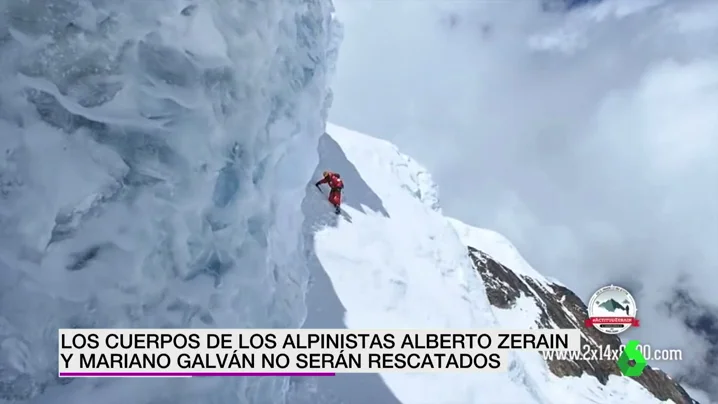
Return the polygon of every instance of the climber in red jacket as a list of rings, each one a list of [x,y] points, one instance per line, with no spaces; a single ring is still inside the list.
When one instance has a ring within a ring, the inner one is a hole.
[[[341,196],[341,192],[344,186],[339,174],[329,171],[323,171],[323,178],[316,183],[315,184],[316,187],[321,189],[320,186],[322,184],[327,184],[330,188],[330,192],[328,197],[328,201],[335,207],[335,211],[338,215],[340,212]]]

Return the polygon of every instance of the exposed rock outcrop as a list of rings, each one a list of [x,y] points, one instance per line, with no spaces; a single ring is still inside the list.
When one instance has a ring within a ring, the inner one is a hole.
[[[518,274],[498,262],[486,253],[469,246],[469,254],[476,269],[482,277],[490,304],[498,308],[507,309],[514,307],[518,298],[523,296],[533,299],[540,313],[534,323],[540,328],[576,328],[581,330],[584,336],[583,343],[603,347],[609,346],[615,349],[620,347],[621,341],[617,336],[604,334],[593,328],[587,328],[582,325],[588,317],[587,307],[579,297],[570,290],[562,286]],[[595,377],[603,386],[607,383],[610,375],[621,375],[615,361],[603,360],[588,361],[552,360],[547,363],[551,372],[558,377],[589,375]],[[642,375],[632,379],[644,387],[660,400],[671,400],[678,404],[697,404],[680,385],[663,372],[648,366]]]

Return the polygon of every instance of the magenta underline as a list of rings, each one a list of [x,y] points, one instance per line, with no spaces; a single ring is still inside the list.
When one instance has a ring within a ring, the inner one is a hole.
[[[102,372],[60,372],[59,377],[241,377],[292,376],[303,376],[307,377],[318,376],[335,376],[335,373],[278,373],[274,372],[270,373],[244,372],[210,372],[208,373],[184,372]]]

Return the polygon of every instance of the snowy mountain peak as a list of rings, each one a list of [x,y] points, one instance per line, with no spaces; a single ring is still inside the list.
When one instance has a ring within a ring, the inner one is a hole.
[[[519,302],[520,299],[531,299],[539,314],[532,319],[528,316],[521,318],[528,325],[515,322],[516,327],[535,328],[577,328],[582,330],[586,338],[583,343],[602,347],[610,346],[616,350],[622,344],[618,336],[603,334],[592,328],[584,328],[583,323],[588,317],[587,308],[583,301],[570,290],[563,286],[546,282],[540,278],[533,278],[519,272],[515,272],[484,252],[468,245],[469,254],[484,282],[489,300],[495,311],[525,310]],[[559,377],[577,377],[588,375],[596,378],[603,386],[613,377],[621,377],[616,363],[609,361],[581,361],[555,360],[548,362],[549,371]],[[675,403],[696,403],[681,386],[663,372],[648,366],[640,377],[633,379],[662,401],[669,400]],[[509,319],[515,319],[516,315],[509,315]],[[502,321],[502,325],[511,325]]]
[[[560,283],[545,278],[528,264],[509,241],[494,231],[476,228],[444,216],[439,206],[438,190],[427,170],[388,142],[330,124],[320,142],[316,178],[324,169],[341,173],[345,186],[343,213],[335,215],[323,195],[309,181],[303,206],[306,253],[313,281],[307,297],[308,314],[304,327],[319,328],[484,328],[583,328],[587,307],[576,295]],[[650,369],[637,379],[620,376],[615,363],[553,361],[547,364],[537,352],[512,352],[508,373],[462,374],[395,374],[373,375],[361,380],[349,376],[321,380],[317,395],[306,402],[360,404],[373,401],[392,404],[557,403],[630,403],[671,402],[681,404],[693,402],[686,392],[661,371]],[[587,343],[618,346],[620,339],[584,329]]]

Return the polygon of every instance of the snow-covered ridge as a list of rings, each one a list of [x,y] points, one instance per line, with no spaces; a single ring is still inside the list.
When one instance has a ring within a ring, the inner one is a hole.
[[[508,240],[494,232],[473,227],[444,216],[438,205],[438,191],[426,169],[400,152],[391,143],[330,124],[320,146],[320,162],[316,174],[326,169],[341,173],[346,185],[343,214],[336,216],[321,195],[308,185],[305,212],[317,265],[328,278],[343,309],[341,323],[348,328],[496,328],[579,327],[586,315],[585,305],[565,287],[543,277],[524,260]],[[545,403],[628,403],[673,402],[680,404],[691,402],[685,391],[660,372],[651,372],[640,381],[618,376],[614,364],[578,363],[546,363],[538,354],[521,352],[512,356],[509,372],[505,374],[455,375],[412,375],[388,374],[380,376],[397,401],[404,404]],[[353,392],[354,399],[345,402],[360,403],[368,389]],[[593,341],[603,337],[587,333],[587,341]],[[603,343],[620,343],[616,340],[599,341]]]
[[[544,277],[531,267],[509,240],[502,235],[494,231],[486,229],[474,227],[464,223],[457,219],[453,218],[448,218],[449,222],[453,225],[460,237],[463,243],[470,246],[481,246],[481,250],[503,265],[509,268],[515,273],[534,278],[538,281],[545,283]]]

